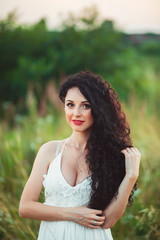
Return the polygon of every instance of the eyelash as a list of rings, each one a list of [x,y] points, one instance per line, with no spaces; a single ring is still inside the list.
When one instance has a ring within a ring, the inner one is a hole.
[[[81,106],[87,106],[86,110],[87,109],[91,108],[90,107],[90,105],[88,104],[84,104]],[[73,105],[72,103],[68,103],[67,105],[68,107],[72,107]],[[68,106],[71,104],[72,106]]]

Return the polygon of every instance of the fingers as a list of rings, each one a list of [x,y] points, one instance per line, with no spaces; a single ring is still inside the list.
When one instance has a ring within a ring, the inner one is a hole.
[[[103,212],[102,210],[92,209],[89,208],[85,206],[79,208],[82,210],[83,210],[82,213],[83,218],[77,219],[76,222],[86,227],[90,228],[94,228],[94,229],[98,228],[102,225],[103,225],[105,218],[105,216],[102,216]]]
[[[99,227],[100,226],[95,226],[91,224],[90,223],[87,227],[94,229],[98,229]]]
[[[96,221],[98,220],[92,220],[90,224],[89,222],[89,227],[94,228],[99,228],[102,224],[103,226],[104,220],[100,221],[101,220]],[[105,218],[106,217],[102,218],[105,219]]]
[[[105,220],[105,216],[95,216],[93,220],[98,221],[104,221]]]
[[[133,147],[129,148],[127,148],[122,150],[121,153],[123,153],[127,159],[131,157],[131,158],[135,158],[140,160],[141,156],[141,155],[137,148]]]
[[[140,154],[140,153],[136,147],[130,147],[132,148],[127,147],[126,149],[121,150],[122,153],[126,153],[135,152]]]
[[[131,178],[137,179],[137,178],[139,174],[139,170],[141,155],[137,148],[133,147],[129,148],[129,147],[125,149],[124,148],[121,152],[125,155],[125,164],[126,174],[128,174],[128,176],[133,177]]]
[[[101,216],[93,215],[90,219],[88,223],[88,227],[92,228],[96,228],[96,229],[100,227],[104,222],[105,218],[105,216]]]
[[[99,226],[103,224],[105,222],[103,221],[96,221],[94,220],[90,223],[95,226]]]
[[[103,224],[105,219],[105,216],[93,216],[92,220],[91,218],[91,223],[90,224],[94,226],[99,226]]]
[[[100,215],[104,212],[102,210],[93,210],[96,215]]]
[[[139,156],[140,158],[141,155],[137,148],[133,147],[129,148],[127,148],[122,150],[121,153],[123,153],[125,156],[126,157],[132,156],[130,157],[135,156]]]

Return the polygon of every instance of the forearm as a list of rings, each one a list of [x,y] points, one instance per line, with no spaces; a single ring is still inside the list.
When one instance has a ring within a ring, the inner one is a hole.
[[[102,211],[100,210],[91,209],[85,206],[73,207],[58,207],[45,205],[41,203],[32,201],[28,201],[24,203],[26,204],[20,204],[19,213],[21,217],[27,218],[44,221],[71,221],[86,227],[95,229],[99,228],[99,226],[103,224],[104,220],[104,216],[97,216],[97,214],[102,214]],[[97,220],[97,225],[93,225],[93,221]]]
[[[21,203],[19,209],[19,215],[24,218],[27,218],[44,221],[63,221],[67,220],[69,221],[74,218],[74,213],[72,210],[72,208],[66,207],[62,207],[50,206],[43,204],[39,202],[33,201],[29,201],[25,203]]]
[[[133,188],[137,178],[134,176],[130,174],[126,174],[118,189],[118,193],[117,197],[114,197],[111,202],[106,208],[103,212],[103,216],[104,214],[106,218],[104,225],[103,224],[102,228],[109,228],[114,226],[114,225],[119,219],[123,214],[127,205],[129,196]]]
[[[133,188],[135,184],[137,178],[130,174],[126,174],[126,175],[120,185],[118,190],[118,194],[116,198],[115,197],[113,201],[118,203],[120,208],[123,210],[125,210],[126,206],[128,202],[128,199]]]
[[[123,214],[127,204],[129,196],[134,186],[139,174],[139,167],[140,163],[141,155],[137,148],[133,147],[129,148],[127,148],[121,151],[125,156],[125,166],[126,174],[118,189],[118,193],[117,197],[114,197],[110,204],[107,206],[103,213],[105,216],[105,221],[103,225],[102,224],[102,228],[106,229],[107,228],[113,227],[114,225]]]

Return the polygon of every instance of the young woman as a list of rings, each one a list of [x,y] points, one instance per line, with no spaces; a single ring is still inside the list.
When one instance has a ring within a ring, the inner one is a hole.
[[[36,219],[41,220],[38,240],[113,240],[110,229],[124,213],[127,203],[131,205],[133,192],[136,187],[136,181],[139,174],[139,167],[141,155],[137,149],[131,145],[130,131],[116,94],[108,82],[106,82],[99,76],[88,71],[78,73],[69,77],[61,86],[59,92],[59,96],[63,103],[67,122],[72,129],[72,134],[66,139],[59,141],[52,141],[45,144],[41,147],[36,157],[31,174],[23,191],[20,203],[19,212],[21,217]],[[45,204],[37,202],[43,185],[45,188]]]

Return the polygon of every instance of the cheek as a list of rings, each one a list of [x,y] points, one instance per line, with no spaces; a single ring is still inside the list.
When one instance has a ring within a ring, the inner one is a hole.
[[[65,108],[65,115],[67,120],[69,120],[70,119],[72,115],[72,111],[70,111],[70,110]]]
[[[86,118],[92,122],[94,121],[93,118],[91,111],[91,110],[87,112],[86,117]]]

